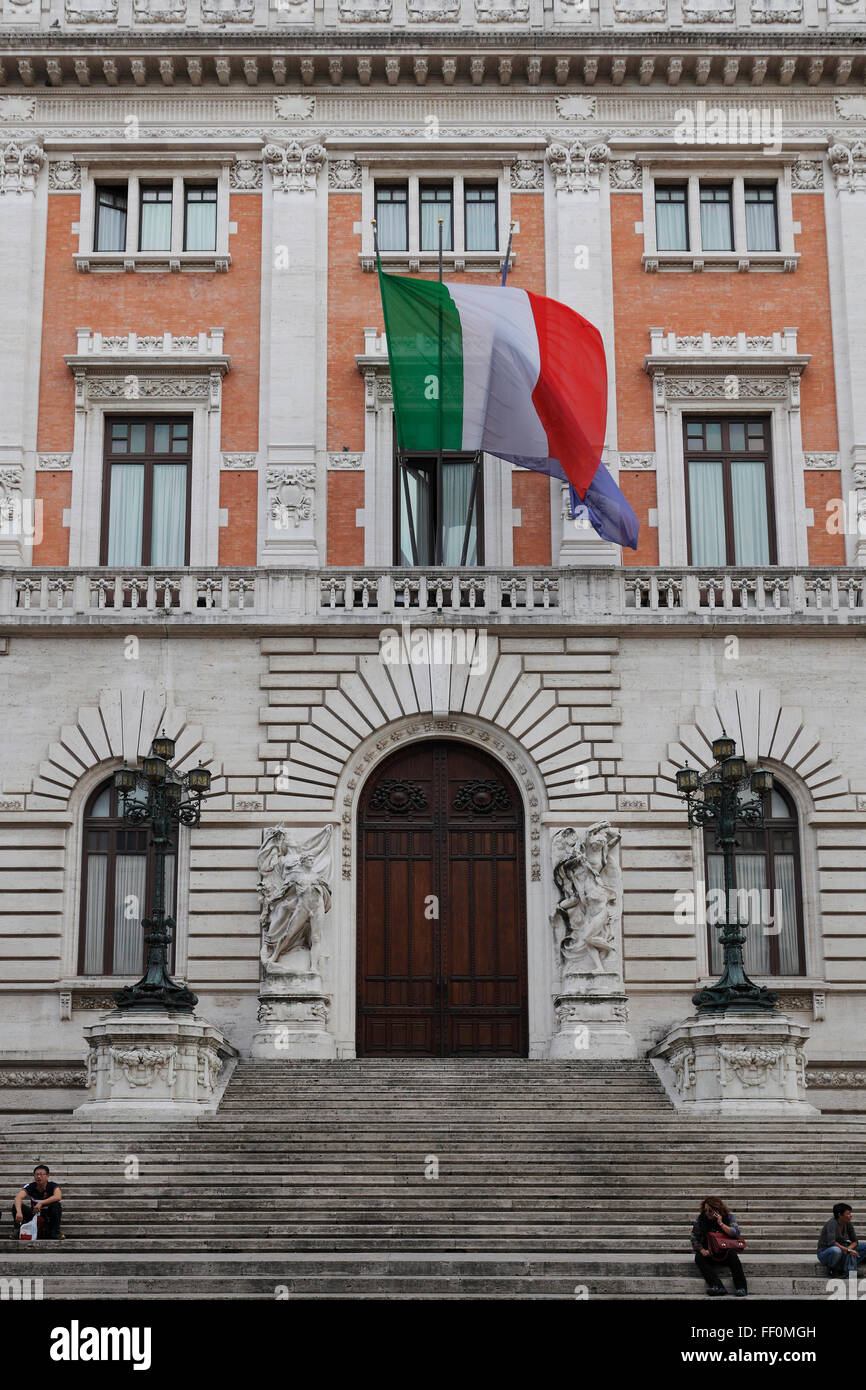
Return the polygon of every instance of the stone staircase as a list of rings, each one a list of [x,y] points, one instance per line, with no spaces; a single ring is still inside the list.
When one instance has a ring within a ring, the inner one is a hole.
[[[448,1059],[237,1064],[217,1115],[186,1122],[123,1124],[41,1116],[8,1122],[0,1146],[0,1189],[10,1195],[42,1158],[64,1187],[64,1242],[0,1244],[0,1276],[43,1276],[43,1297],[180,1298],[290,1298],[576,1298],[704,1298],[703,1285],[693,1265],[687,1234],[702,1195],[724,1196],[745,1226],[750,1292],[761,1298],[826,1298],[826,1278],[814,1256],[816,1235],[834,1200],[856,1200],[862,1187],[866,1119],[699,1121],[676,1114],[648,1063]],[[11,1230],[5,1196],[3,1235]]]

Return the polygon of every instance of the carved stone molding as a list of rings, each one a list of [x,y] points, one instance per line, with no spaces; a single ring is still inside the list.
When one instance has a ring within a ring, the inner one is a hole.
[[[67,1088],[84,1089],[88,1083],[85,1068],[41,1068],[35,1067],[0,1069],[0,1088],[8,1089],[15,1088]]]
[[[113,1046],[108,1049],[112,1065],[123,1073],[128,1085],[132,1087],[150,1087],[161,1073],[165,1072],[165,1082],[169,1089],[173,1087],[175,1080],[176,1047],[151,1047],[145,1046],[126,1048]]]
[[[833,1068],[818,1068],[814,1066],[808,1066],[806,1072],[806,1086],[811,1089],[823,1088],[848,1089],[861,1089],[866,1088],[866,1069],[861,1069],[856,1066]]]
[[[356,191],[360,189],[362,175],[361,166],[355,160],[348,158],[337,160],[330,160],[328,164],[328,186],[330,191]]]
[[[521,192],[532,191],[542,191],[544,186],[544,168],[543,161],[524,158],[517,158],[510,167],[511,186],[513,190]]]
[[[257,453],[223,453],[221,457],[221,468],[226,471],[254,470],[257,466]]]
[[[263,183],[263,167],[261,161],[241,156],[236,156],[229,170],[229,183],[231,191],[261,191]]]
[[[617,457],[620,470],[639,471],[654,471],[657,465],[655,453],[626,453],[620,452]]]
[[[0,143],[0,195],[8,193],[34,193],[40,168],[45,160],[45,155],[40,145],[34,142],[24,144],[13,139]]]
[[[315,191],[317,177],[326,160],[326,151],[320,143],[311,143],[303,146],[296,139],[285,145],[268,144],[264,147],[263,157],[268,166],[277,191],[302,193]]]
[[[475,0],[475,16],[478,23],[495,24],[513,22],[525,22],[529,17],[529,0],[482,0]]]
[[[828,150],[827,155],[835,180],[837,191],[852,193],[866,191],[866,140],[856,140],[846,143],[834,139]]]
[[[556,104],[557,114],[564,119],[592,119],[596,117],[597,98],[593,96],[579,95],[575,96],[561,96],[556,98]]]
[[[610,184],[612,192],[625,191],[631,192],[641,189],[643,176],[641,167],[633,159],[620,159],[612,162],[610,166]]]
[[[603,142],[588,143],[581,140],[574,140],[567,143],[553,142],[547,148],[545,156],[553,174],[557,192],[588,192],[599,188],[601,168],[610,157],[610,148]]]
[[[38,454],[36,466],[38,471],[50,471],[71,468],[72,458],[72,454]]]
[[[784,24],[800,24],[803,19],[803,11],[802,0],[751,0],[751,18],[753,23]]]
[[[639,23],[647,23],[662,24],[666,22],[667,15],[666,0],[639,0],[615,0],[614,9],[615,22],[628,24]]]
[[[354,453],[346,451],[329,453],[327,457],[327,471],[358,470],[363,468],[364,457],[362,453]]]
[[[314,516],[314,495],[316,484],[316,469],[311,466],[285,466],[281,467],[269,467],[267,471],[268,515],[278,529],[298,528]]]
[[[31,120],[34,116],[36,105],[35,98],[16,94],[0,97],[0,121],[8,121]]]
[[[392,9],[391,0],[339,0],[338,11],[340,19],[346,23],[387,23],[391,21]]]
[[[866,119],[866,97],[861,96],[841,95],[835,97],[835,104],[836,114],[841,118],[847,120],[861,120]]]
[[[227,24],[252,23],[255,13],[255,0],[201,0],[201,19],[204,24]]]
[[[839,452],[810,452],[804,454],[804,468],[808,470],[833,470],[841,468],[841,459]]]
[[[66,0],[66,19],[68,23],[95,23],[102,24],[117,22],[117,5],[116,0],[93,0],[93,4],[85,0]]]
[[[792,187],[795,192],[823,191],[823,165],[821,159],[811,159],[801,156],[792,164]]]
[[[683,9],[683,22],[687,24],[716,23],[733,23],[735,18],[735,5],[718,4],[718,0],[705,0],[705,3],[698,4],[684,0]]]
[[[315,96],[311,96],[296,94],[285,94],[274,96],[274,111],[277,118],[288,120],[305,120],[311,118],[314,114],[316,100]]]
[[[90,379],[82,390],[86,393],[81,402],[82,406],[88,400],[108,400],[150,398],[204,399],[212,398],[215,390],[218,405],[220,393],[220,377],[217,372],[214,381],[211,377],[195,376],[170,377],[154,376],[96,377]],[[76,373],[76,386],[80,375],[84,379],[85,373]]]
[[[73,159],[51,160],[48,166],[49,190],[53,192],[74,191],[79,191],[81,187],[81,168]]]

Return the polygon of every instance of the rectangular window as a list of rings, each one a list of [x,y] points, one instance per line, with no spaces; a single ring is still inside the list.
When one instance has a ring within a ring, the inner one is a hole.
[[[384,185],[376,184],[375,200],[378,243],[380,251],[408,251],[408,192],[407,185]]]
[[[425,251],[439,251],[439,224],[442,223],[442,249],[450,252],[453,248],[452,225],[452,184],[444,185],[422,185],[420,189],[420,250]]]
[[[701,184],[700,195],[701,241],[703,251],[729,251],[733,249],[732,194],[731,185],[715,185]]]
[[[685,251],[689,249],[687,206],[687,185],[657,185],[655,191],[657,249],[661,251]]]
[[[497,221],[497,191],[495,185],[475,185],[467,184],[464,191],[465,211],[465,251],[494,251],[498,249]]]
[[[771,464],[768,420],[741,417],[737,419],[685,419],[684,424],[684,445],[690,565],[705,567],[775,565],[775,545]]]
[[[216,249],[217,197],[217,184],[185,184],[185,206],[184,249],[188,251],[212,251]]]
[[[96,218],[94,250],[98,252],[122,252],[126,250],[127,212],[128,199],[127,186],[98,185],[96,191]]]
[[[395,476],[396,499],[395,516],[395,563],[406,567],[444,565],[456,567],[483,564],[482,460],[480,455],[445,455],[440,463],[435,456],[411,455],[396,459]]]
[[[171,250],[172,189],[170,185],[158,185],[156,186],[142,186],[141,193],[139,249],[143,251],[167,251]]]
[[[778,251],[778,230],[776,200],[776,190],[774,185],[755,185],[745,184],[744,192],[746,220],[747,248],[751,251]]]
[[[191,441],[191,422],[185,418],[118,419],[107,421],[106,431],[102,550],[101,563],[116,567],[139,566],[181,567],[188,563]]]

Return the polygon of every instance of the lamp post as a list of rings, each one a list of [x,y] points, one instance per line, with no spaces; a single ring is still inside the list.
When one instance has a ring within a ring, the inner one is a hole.
[[[702,774],[687,764],[676,773],[677,790],[687,803],[689,826],[713,824],[716,843],[722,854],[724,866],[725,920],[720,938],[724,956],[723,973],[717,983],[699,991],[692,1000],[700,1013],[746,1012],[776,1009],[779,995],[750,981],[744,969],[743,948],[746,937],[744,926],[733,909],[734,856],[739,826],[763,828],[763,794],[773,788],[773,774],[758,765],[749,771],[745,758],[737,754],[735,741],[724,734],[712,743],[714,766]]]
[[[140,769],[124,767],[115,772],[114,785],[120,796],[122,818],[128,826],[150,824],[155,855],[155,876],[152,916],[141,919],[148,950],[145,974],[136,984],[126,987],[114,996],[116,1004],[124,1010],[152,1011],[161,1010],[192,1012],[199,1000],[188,988],[171,980],[167,972],[168,948],[176,921],[164,911],[165,861],[173,825],[197,825],[200,821],[202,799],[210,787],[211,773],[201,765],[182,776],[170,766],[175,754],[175,741],[162,735],[153,740],[150,753],[144,758]]]

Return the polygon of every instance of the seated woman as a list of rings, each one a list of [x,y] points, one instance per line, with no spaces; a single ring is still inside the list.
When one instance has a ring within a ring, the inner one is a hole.
[[[19,1235],[22,1222],[31,1220],[34,1214],[39,1213],[44,1219],[44,1224],[39,1232],[39,1239],[59,1239],[62,1214],[62,1194],[59,1184],[50,1180],[48,1165],[39,1164],[34,1169],[34,1180],[22,1188],[15,1196],[13,1207],[13,1221],[20,1230],[15,1232]]]
[[[733,1215],[720,1198],[708,1197],[703,1199],[699,1214],[692,1227],[691,1243],[695,1253],[695,1261],[706,1282],[708,1295],[715,1296],[725,1295],[726,1291],[720,1279],[721,1268],[727,1267],[731,1272],[736,1296],[746,1296],[748,1291],[746,1277],[736,1251],[728,1251],[721,1258],[710,1255],[709,1238],[712,1232],[735,1239],[741,1235]]]

